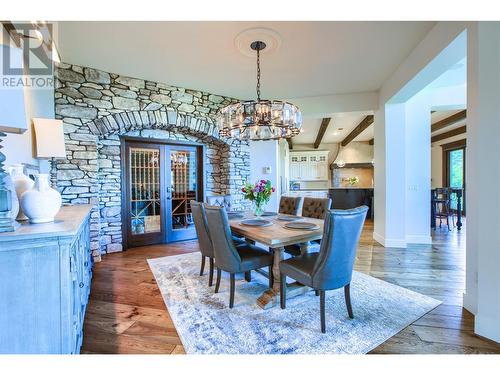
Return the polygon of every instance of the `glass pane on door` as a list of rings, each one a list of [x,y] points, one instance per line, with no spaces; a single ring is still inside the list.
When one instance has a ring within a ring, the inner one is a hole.
[[[196,149],[170,149],[171,174],[170,178],[171,182],[171,200],[172,206],[170,215],[171,215],[172,230],[185,229],[193,227],[193,222],[189,200],[197,200],[198,190],[198,177],[197,154]]]
[[[130,231],[133,235],[137,235],[161,232],[161,215],[160,184],[160,150],[153,148],[130,148],[129,172],[130,180],[130,196],[131,200],[130,205]]]
[[[449,153],[449,186],[453,188],[463,188],[464,180],[464,149],[459,149],[455,150],[451,150]],[[456,210],[457,206],[457,201],[456,197],[452,197],[451,204],[452,209]],[[463,209],[463,201],[462,204],[462,211]]]

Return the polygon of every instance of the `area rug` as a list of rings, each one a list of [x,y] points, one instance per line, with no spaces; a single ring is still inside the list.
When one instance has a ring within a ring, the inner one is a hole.
[[[312,290],[306,294],[287,299],[287,310],[281,310],[278,306],[264,311],[256,305],[256,299],[267,287],[268,279],[252,271],[252,282],[245,282],[241,275],[236,282],[235,304],[233,309],[229,309],[229,275],[223,272],[219,294],[214,294],[214,287],[208,288],[208,275],[199,276],[201,257],[200,252],[148,260],[169,312],[185,349],[186,353],[195,354],[360,354],[367,353],[440,304],[440,301],[358,272],[354,272],[351,285],[351,297],[355,319],[348,319],[344,298],[343,289],[326,292],[326,334],[320,333],[319,299]]]

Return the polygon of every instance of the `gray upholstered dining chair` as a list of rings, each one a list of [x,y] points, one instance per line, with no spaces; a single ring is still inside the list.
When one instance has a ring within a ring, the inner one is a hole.
[[[304,197],[302,207],[302,217],[320,219],[324,219],[327,213],[331,206],[331,198],[322,198]],[[301,255],[301,246],[297,244],[285,246],[285,252],[291,255],[296,256]],[[317,240],[312,242],[317,246],[322,241]]]
[[[350,286],[357,247],[368,209],[367,205],[347,210],[329,210],[325,218],[323,237],[319,253],[307,254],[280,262],[280,300],[282,309],[286,309],[286,277],[289,277],[320,292],[320,302],[321,333],[326,333],[325,312],[325,291],[344,287],[345,299],[349,317],[353,318],[352,307],[350,297]]]
[[[209,286],[212,286],[213,282],[214,264],[214,253],[208,226],[205,209],[205,205],[203,203],[192,200],[190,202],[192,214],[200,250],[202,257],[200,272],[200,276],[203,276],[206,258],[209,258]],[[232,239],[235,245],[240,245],[245,243],[244,239],[238,238],[233,236]]]
[[[224,207],[227,211],[231,211],[232,205],[231,195],[213,195],[209,196],[206,196],[206,203],[210,206],[217,206]]]
[[[230,298],[229,307],[233,308],[234,304],[235,284],[235,274],[240,273],[245,273],[265,267],[269,267],[269,287],[271,288],[273,283],[272,270],[273,257],[269,252],[257,246],[247,243],[236,246],[233,242],[227,215],[224,209],[221,207],[210,206],[206,208],[207,221],[215,256],[215,266],[217,269],[217,276],[215,292],[218,293],[220,285],[221,275],[222,270],[230,273]]]
[[[302,205],[303,199],[302,197],[295,197],[281,196],[279,206],[279,213],[283,214],[294,215],[299,215],[302,209]]]
[[[304,197],[302,208],[302,215],[300,216],[320,219],[324,219],[327,213],[330,208],[332,202],[330,198],[322,198]]]
[[[202,276],[204,271],[205,263],[207,256],[209,259],[209,286],[212,286],[213,281],[214,263],[214,253],[213,248],[208,230],[208,226],[206,218],[205,209],[204,204],[191,199],[190,205],[200,250],[202,257],[200,272],[200,276]]]

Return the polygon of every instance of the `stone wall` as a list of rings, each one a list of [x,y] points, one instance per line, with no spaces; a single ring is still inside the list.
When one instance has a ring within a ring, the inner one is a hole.
[[[206,159],[205,172],[206,194],[232,194],[236,207],[243,205],[240,187],[249,176],[250,169],[248,144],[238,141],[219,138],[216,123],[216,116],[220,108],[230,103],[233,99],[212,94],[114,74],[86,67],[62,63],[56,68],[55,117],[63,120],[66,140],[67,160],[58,161],[56,169],[58,187],[66,204],[93,204],[91,223],[91,236],[93,255],[97,261],[103,253],[122,251],[121,210],[121,161],[120,136],[125,135],[148,138],[179,140],[198,142],[206,145]]]

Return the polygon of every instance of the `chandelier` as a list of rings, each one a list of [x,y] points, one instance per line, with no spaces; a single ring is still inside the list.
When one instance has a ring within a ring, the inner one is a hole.
[[[261,41],[254,41],[250,46],[252,50],[256,51],[257,59],[257,84],[256,88],[257,96],[257,100],[242,101],[231,104],[221,109],[218,120],[219,131],[220,137],[229,137],[242,140],[273,140],[293,137],[301,132],[302,117],[299,109],[294,105],[287,102],[276,100],[265,100],[260,98],[260,51],[266,47],[265,43]]]

